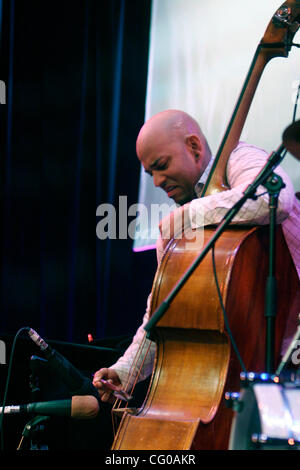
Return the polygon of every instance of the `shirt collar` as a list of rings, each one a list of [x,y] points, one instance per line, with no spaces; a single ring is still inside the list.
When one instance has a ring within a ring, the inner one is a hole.
[[[198,197],[200,196],[202,189],[205,183],[209,173],[213,164],[214,160],[215,157],[211,157],[211,158],[207,166],[201,176],[199,180],[196,184],[194,189],[197,196]]]

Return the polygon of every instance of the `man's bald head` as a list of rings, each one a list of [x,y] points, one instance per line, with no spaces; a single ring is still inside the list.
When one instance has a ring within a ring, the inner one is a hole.
[[[146,122],[141,129],[137,138],[136,147],[137,154],[140,158],[141,153],[145,144],[153,139],[157,139],[161,135],[167,136],[169,138],[182,140],[189,135],[195,135],[199,137],[203,145],[207,146],[207,143],[199,125],[189,114],[179,110],[165,110],[155,115],[148,120]]]

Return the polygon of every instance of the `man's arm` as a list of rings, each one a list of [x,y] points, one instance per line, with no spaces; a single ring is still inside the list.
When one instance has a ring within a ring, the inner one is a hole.
[[[172,238],[185,227],[189,227],[196,228],[211,225],[219,224],[228,211],[240,200],[246,188],[251,184],[266,162],[268,155],[265,151],[249,145],[241,143],[231,155],[227,167],[227,178],[231,189],[200,198],[196,198],[192,201],[178,208],[162,220],[160,224],[160,232],[161,236],[157,244],[157,248],[158,260],[160,260],[166,246],[171,238]],[[257,190],[257,194],[265,193],[255,200],[249,198],[234,218],[232,224],[257,225],[264,225],[269,223],[269,197],[266,188],[259,186]],[[282,177],[286,187],[281,190],[278,202],[277,223],[283,222],[292,209],[294,198],[294,189],[289,177],[280,167],[276,167],[275,172]]]
[[[149,316],[151,300],[151,294],[148,298],[146,312],[143,318],[143,323],[138,329],[130,345],[122,356],[117,361],[117,362],[108,368],[103,368],[95,373],[93,383],[98,390],[103,401],[109,401],[111,397],[111,393],[100,381],[100,379],[108,380],[115,385],[128,391],[130,391],[137,377],[138,382],[145,379],[151,374],[156,350],[156,344],[153,342],[145,338],[145,332],[144,327],[149,320]]]
[[[227,177],[229,185],[231,189],[215,194],[198,199],[192,201],[189,206],[189,214],[192,228],[197,228],[197,211],[201,210],[203,214],[203,225],[218,224],[225,215],[242,196],[248,185],[251,184],[266,162],[268,154],[262,150],[245,144],[240,144],[232,154],[228,162],[227,171]],[[269,196],[264,186],[260,186],[257,190],[256,195],[265,193],[255,200],[251,199],[247,200],[235,217],[232,223],[250,225],[264,225],[269,223]],[[289,177],[282,168],[278,167],[274,171],[282,177],[286,187],[281,190],[278,201],[277,222],[280,223],[287,217],[293,206],[294,196],[294,189]]]

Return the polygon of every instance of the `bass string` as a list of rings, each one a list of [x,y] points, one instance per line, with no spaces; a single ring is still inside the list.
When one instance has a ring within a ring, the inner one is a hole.
[[[145,345],[146,339],[146,331],[142,340],[129,371],[127,381],[124,390],[129,393],[129,386],[131,382],[132,377],[135,371],[136,365],[140,360]],[[133,384],[132,388],[130,391],[131,395],[133,393],[137,383],[143,367],[145,361],[149,352],[151,345],[150,341],[149,344],[142,360],[138,368]],[[114,413],[120,407],[122,399],[117,398],[114,403],[111,411],[112,415],[112,421],[113,431],[114,437],[116,434],[116,425],[114,417]],[[125,406],[121,408],[125,411],[128,407],[128,401]]]

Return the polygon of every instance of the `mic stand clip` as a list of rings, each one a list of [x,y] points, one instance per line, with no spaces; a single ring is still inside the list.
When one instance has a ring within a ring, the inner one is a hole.
[[[25,426],[22,433],[22,437],[18,446],[17,450],[21,450],[21,448],[24,438],[30,439],[33,433],[37,431],[40,424],[42,422],[49,420],[49,416],[38,415],[38,416],[33,417]],[[29,449],[32,450],[32,449],[33,448]]]

